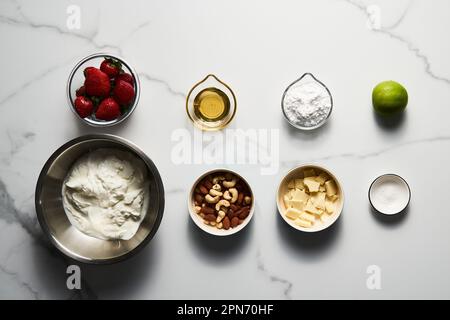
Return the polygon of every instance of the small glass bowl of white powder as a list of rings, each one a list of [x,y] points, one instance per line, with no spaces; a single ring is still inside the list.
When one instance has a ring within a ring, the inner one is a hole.
[[[282,100],[282,112],[289,123],[296,128],[303,130],[312,130],[321,127],[329,117],[332,111],[333,105],[332,95],[327,87],[310,73],[305,73],[297,80],[288,86],[283,95]]]
[[[375,179],[372,183],[369,189],[369,199],[371,206],[378,212],[387,215],[394,215],[403,212],[409,204],[411,196],[411,192],[408,183],[401,177],[394,174],[385,174]]]

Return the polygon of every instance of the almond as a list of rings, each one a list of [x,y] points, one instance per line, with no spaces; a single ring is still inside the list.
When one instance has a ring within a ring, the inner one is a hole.
[[[204,219],[211,222],[216,220],[216,216],[213,214],[207,214]]]
[[[205,213],[203,214],[208,215],[210,214],[214,215],[215,211],[214,209],[206,206],[205,206],[201,208],[201,213]]]
[[[243,192],[239,193],[237,203],[239,205],[243,204],[242,203],[244,198],[244,194],[242,193]]]
[[[227,215],[229,218],[230,219],[231,219],[237,216],[237,212],[231,209],[230,209],[227,214]]]
[[[230,221],[229,217],[225,216],[225,217],[222,222],[223,223],[223,227],[226,231],[227,230],[230,228]]]
[[[239,218],[237,217],[233,217],[231,220],[231,227],[234,228],[239,224]]]
[[[195,200],[199,205],[202,204],[203,200],[203,196],[197,193],[194,198]]]
[[[203,194],[205,195],[209,193],[209,189],[208,189],[202,185],[200,186],[199,187],[199,191]]]
[[[241,207],[234,204],[231,204],[230,208],[234,211],[237,212]]]
[[[209,191],[213,186],[212,182],[208,180],[204,180],[203,182],[203,186],[207,188]]]
[[[250,208],[248,207],[244,207],[240,212],[238,216],[239,218],[240,219],[244,220],[243,219],[247,218],[247,215],[248,216],[250,212]]]

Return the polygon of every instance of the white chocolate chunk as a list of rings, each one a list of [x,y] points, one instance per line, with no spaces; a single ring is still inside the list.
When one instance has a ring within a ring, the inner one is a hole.
[[[315,221],[315,216],[306,212],[302,212],[299,217],[300,219],[308,221],[314,223]]]
[[[295,187],[295,182],[294,180],[290,180],[287,185],[288,188],[290,189],[294,189]]]
[[[319,185],[324,185],[325,182],[329,179],[327,175],[323,172],[318,175],[320,176],[316,176],[315,179],[317,181],[321,184]]]
[[[310,228],[312,225],[313,224],[309,221],[307,221],[300,219],[296,219],[295,222],[295,224],[301,227],[308,228]]]
[[[334,195],[330,196],[326,196],[328,197],[326,198],[333,202],[337,200],[339,197],[338,195]]]
[[[316,208],[321,209],[325,209],[326,195],[327,194],[320,192],[318,192],[311,196],[312,201]]]
[[[332,214],[333,213],[335,209],[335,205],[334,202],[327,199],[325,203],[326,212],[329,214]]]
[[[295,179],[295,188],[302,190],[306,189],[305,188],[304,182],[303,179]]]
[[[329,180],[325,182],[326,193],[328,197],[329,196],[336,195],[337,193],[337,188],[335,182],[333,180]]]
[[[333,213],[335,213],[337,204],[334,202],[339,198],[337,184],[326,172],[317,172],[313,169],[303,171],[304,179],[297,178],[287,181],[287,189],[283,198],[286,210],[284,215],[289,219],[294,221],[292,223],[300,227],[308,228],[312,227],[316,224],[328,223]]]
[[[317,176],[316,175],[316,174],[314,170],[315,169],[307,169],[309,170],[305,170],[304,173],[304,178],[311,177]]]
[[[304,210],[310,213],[315,214],[319,214],[320,212],[315,206],[312,201],[313,200],[309,199],[306,205]]]
[[[304,179],[304,183],[310,192],[317,192],[319,191],[320,183],[316,181],[314,177],[308,177]]]
[[[284,201],[285,206],[288,207],[289,207],[289,203],[291,200],[288,195],[284,195],[283,199]]]
[[[293,208],[302,211],[304,209],[306,202],[302,200],[290,200],[288,203],[288,207],[291,208]]]
[[[296,189],[294,190],[292,198],[293,200],[302,201],[306,203],[309,198],[309,196],[305,191]]]
[[[293,208],[289,208],[288,210],[287,208],[286,214],[285,212],[286,217],[290,219],[295,220],[300,217],[301,211],[298,210]]]

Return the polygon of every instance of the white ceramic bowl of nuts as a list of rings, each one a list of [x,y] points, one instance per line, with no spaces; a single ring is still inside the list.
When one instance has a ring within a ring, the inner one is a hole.
[[[344,199],[344,194],[341,185],[336,177],[328,170],[322,167],[315,165],[303,165],[293,169],[284,177],[280,183],[277,194],[277,205],[279,213],[284,220],[292,227],[298,230],[306,232],[317,232],[325,229],[329,227],[337,221],[343,209]]]
[[[210,234],[218,236],[226,236],[234,234],[244,229],[253,217],[255,205],[254,195],[247,181],[241,176],[235,172],[228,169],[215,169],[204,174],[196,180],[189,194],[188,205],[190,216],[196,225],[204,231]]]

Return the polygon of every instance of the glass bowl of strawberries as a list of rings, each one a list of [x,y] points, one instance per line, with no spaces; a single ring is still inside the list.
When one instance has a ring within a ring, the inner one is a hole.
[[[67,85],[67,96],[72,110],[77,116],[80,119],[87,124],[96,127],[108,127],[122,122],[130,116],[135,109],[138,103],[140,94],[140,85],[138,76],[135,70],[123,59],[114,55],[103,53],[97,53],[86,57],[76,64],[70,74]]]

